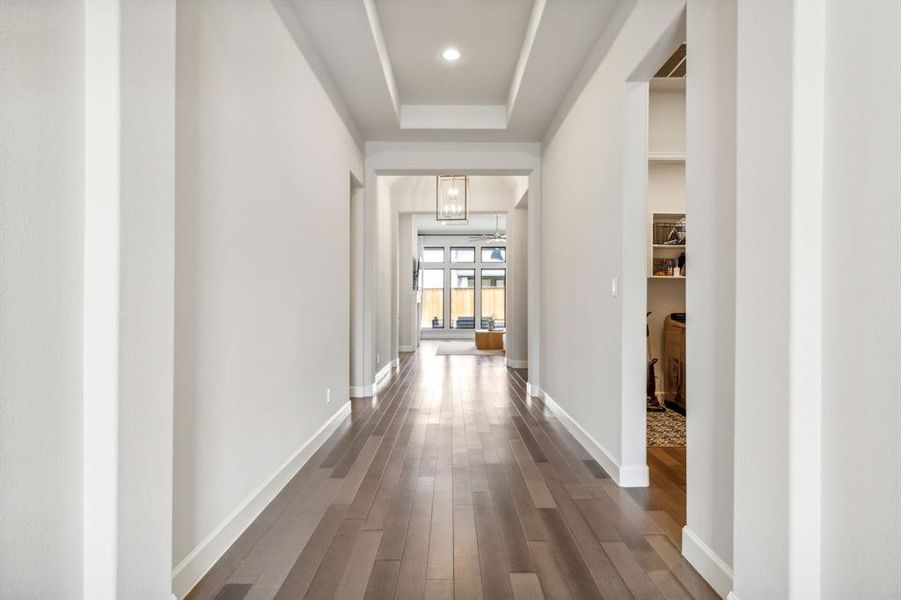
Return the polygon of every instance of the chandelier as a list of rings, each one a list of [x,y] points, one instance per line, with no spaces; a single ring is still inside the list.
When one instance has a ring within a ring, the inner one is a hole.
[[[468,219],[468,180],[466,176],[448,175],[438,175],[437,179],[436,196],[436,220],[443,222],[461,222],[465,223]]]

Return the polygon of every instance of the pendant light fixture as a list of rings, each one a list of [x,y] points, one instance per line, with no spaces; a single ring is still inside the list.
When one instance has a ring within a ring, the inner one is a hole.
[[[468,221],[468,181],[467,176],[451,175],[439,175],[436,179],[436,220],[445,223],[464,223]]]

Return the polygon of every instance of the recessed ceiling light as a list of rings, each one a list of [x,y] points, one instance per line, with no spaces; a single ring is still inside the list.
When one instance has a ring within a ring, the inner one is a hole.
[[[442,55],[445,60],[450,61],[454,61],[458,60],[461,56],[460,52],[456,48],[450,47],[443,51]]]

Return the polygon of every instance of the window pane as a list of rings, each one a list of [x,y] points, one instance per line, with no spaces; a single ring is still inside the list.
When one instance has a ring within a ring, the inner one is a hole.
[[[495,321],[494,326],[499,329],[505,328],[505,269],[481,269],[481,328],[485,329],[489,328],[489,320],[493,317]]]
[[[422,262],[427,263],[439,263],[444,262],[444,247],[424,247],[422,254]]]
[[[486,246],[481,249],[481,262],[485,263],[488,262],[497,262],[501,263],[505,262],[506,248],[501,246]]]
[[[451,310],[450,327],[454,329],[475,329],[475,271],[471,269],[453,269],[451,273]]]
[[[444,312],[444,269],[423,269],[422,274],[422,298],[420,327],[424,329],[441,329],[445,326],[443,320]]]
[[[458,263],[458,262],[469,263],[475,263],[475,247],[451,247],[450,252],[451,262]]]

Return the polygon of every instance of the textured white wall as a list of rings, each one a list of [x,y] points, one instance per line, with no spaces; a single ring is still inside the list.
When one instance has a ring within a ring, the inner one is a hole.
[[[853,598],[889,599],[901,597],[901,465],[901,384],[897,374],[901,359],[901,115],[901,35],[901,6],[896,2],[826,2],[826,77],[823,233],[823,317],[822,598],[838,600]]]
[[[37,3],[24,1],[0,3],[0,246],[0,599],[78,598],[81,594],[82,506],[81,432],[82,282],[84,162],[84,9],[81,3]]]
[[[178,100],[177,104],[176,365],[174,528],[174,563],[179,563],[259,487],[334,414],[348,397],[349,349],[349,173],[362,180],[362,155],[270,3],[248,1],[179,3],[177,30]],[[332,403],[326,404],[326,388],[331,388]]]

